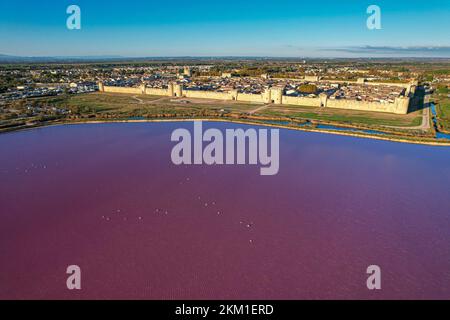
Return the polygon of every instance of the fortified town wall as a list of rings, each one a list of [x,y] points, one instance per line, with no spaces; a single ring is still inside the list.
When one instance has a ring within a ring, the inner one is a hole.
[[[105,86],[100,81],[99,86],[99,92],[123,93],[134,94],[142,94],[162,96],[179,97],[209,99],[237,101],[247,102],[280,104],[317,107],[346,109],[366,111],[371,111],[401,114],[407,114],[410,102],[409,94],[415,92],[415,84],[406,85],[406,96],[401,96],[396,98],[394,103],[371,102],[345,99],[331,99],[325,94],[320,94],[318,98],[302,97],[296,97],[283,95],[283,89],[280,87],[274,87],[266,89],[262,94],[248,94],[240,93],[236,90],[224,92],[220,92],[196,90],[186,90],[180,84],[174,83],[170,83],[167,89],[149,88],[143,84],[139,87],[127,87]]]

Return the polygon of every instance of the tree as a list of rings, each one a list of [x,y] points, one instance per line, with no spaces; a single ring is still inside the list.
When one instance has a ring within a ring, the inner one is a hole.
[[[300,92],[305,93],[313,94],[317,93],[318,90],[316,85],[312,84],[303,84],[299,86],[298,89]]]

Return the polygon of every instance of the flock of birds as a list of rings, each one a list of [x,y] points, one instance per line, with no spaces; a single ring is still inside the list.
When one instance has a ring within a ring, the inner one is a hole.
[[[204,202],[201,196],[197,196],[197,199],[201,206],[205,208],[213,208],[213,211],[219,216],[223,214],[223,211],[216,209],[216,201]],[[171,212],[167,209],[161,208],[154,208],[153,213],[167,216]],[[239,225],[247,229],[251,229],[255,223],[251,222],[246,222],[242,220],[239,221]],[[106,215],[102,215],[102,219],[106,221],[110,221],[112,220],[111,216]],[[115,215],[122,213],[122,209],[117,209],[112,213]],[[144,217],[140,215],[135,218],[139,221],[143,221]],[[122,215],[122,220],[126,221],[128,220],[127,216]],[[253,239],[249,239],[249,243],[254,243]],[[185,181],[190,181],[190,178],[186,178]],[[183,184],[182,180],[179,184]]]

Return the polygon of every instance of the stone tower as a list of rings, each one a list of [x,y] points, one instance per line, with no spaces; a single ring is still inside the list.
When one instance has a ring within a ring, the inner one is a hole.
[[[395,99],[394,106],[394,113],[399,114],[407,114],[408,112],[409,107],[410,99],[409,97],[399,97]]]
[[[178,84],[174,84],[174,95],[178,97],[181,97],[182,95],[182,85]]]
[[[406,89],[405,96],[414,96],[417,88],[415,85],[411,84],[409,84]]]
[[[276,104],[282,104],[283,88],[279,87],[274,87],[270,89],[270,102]]]
[[[236,89],[232,89],[234,90],[230,90],[228,93],[230,97],[231,100],[237,100],[238,94],[238,90]]]
[[[146,87],[145,83],[143,83],[140,85],[141,93],[141,94],[145,94],[146,92]]]
[[[192,76],[192,72],[190,67],[186,66],[185,68],[184,66],[184,72],[183,72],[185,76],[191,77]]]
[[[103,82],[99,81],[101,82],[98,82],[98,87],[100,92],[104,92],[104,86]]]
[[[270,88],[266,88],[262,95],[263,98],[263,102],[266,103],[271,103],[271,90]]]
[[[320,102],[320,106],[323,107],[327,107],[328,97],[329,96],[325,93],[321,93],[319,96]]]
[[[168,86],[168,96],[172,96],[181,97],[183,93],[182,90],[182,85],[175,83],[169,83]]]
[[[173,83],[169,83],[168,86],[168,96],[173,96],[174,94],[174,85]]]

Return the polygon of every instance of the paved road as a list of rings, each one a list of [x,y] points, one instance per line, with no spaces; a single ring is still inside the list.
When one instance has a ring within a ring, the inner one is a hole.
[[[423,113],[422,118],[422,124],[418,126],[412,126],[414,127],[408,126],[409,127],[397,126],[386,126],[386,127],[403,129],[427,131],[431,129],[430,120],[431,115],[429,103],[429,96],[425,96]]]
[[[421,124],[420,129],[426,131],[431,129],[430,121],[431,111],[430,113],[430,108],[428,100],[428,97],[426,97],[426,101],[424,109],[422,121],[422,126]]]

